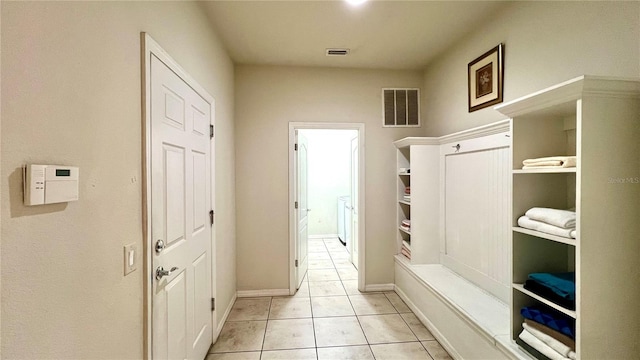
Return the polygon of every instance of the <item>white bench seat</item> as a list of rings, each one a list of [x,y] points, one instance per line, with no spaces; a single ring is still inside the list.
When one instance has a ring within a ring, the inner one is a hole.
[[[395,281],[396,291],[452,356],[457,359],[519,359],[528,360],[533,359],[510,340],[509,306],[487,292],[440,264],[420,265],[413,265],[403,256],[397,255],[395,259]]]

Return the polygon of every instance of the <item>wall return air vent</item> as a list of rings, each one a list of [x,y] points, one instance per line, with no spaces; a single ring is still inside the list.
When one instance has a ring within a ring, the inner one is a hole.
[[[349,49],[339,48],[329,48],[327,49],[326,50],[326,56],[347,56],[349,53]]]
[[[415,88],[382,88],[383,127],[420,127],[419,89]]]

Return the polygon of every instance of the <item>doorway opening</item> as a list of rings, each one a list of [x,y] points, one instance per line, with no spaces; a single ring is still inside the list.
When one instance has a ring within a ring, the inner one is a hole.
[[[310,123],[289,123],[289,146],[290,150],[289,165],[290,235],[290,295],[294,294],[303,282],[305,275],[310,279],[342,280],[345,286],[356,287],[363,292],[365,282],[364,237],[364,124]]]

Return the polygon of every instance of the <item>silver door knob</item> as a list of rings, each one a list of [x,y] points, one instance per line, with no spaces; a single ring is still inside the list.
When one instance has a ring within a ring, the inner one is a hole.
[[[174,271],[178,270],[178,267],[173,267],[169,270],[165,270],[162,266],[159,266],[156,270],[156,277],[155,275],[156,280],[160,280],[163,278],[161,277],[167,276],[174,272]]]

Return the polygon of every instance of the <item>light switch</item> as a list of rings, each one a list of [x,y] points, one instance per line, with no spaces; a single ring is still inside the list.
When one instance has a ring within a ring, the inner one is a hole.
[[[137,246],[134,244],[124,245],[124,274],[125,276],[137,269],[137,264],[136,260],[137,256]]]

